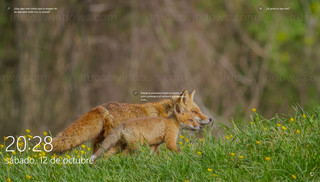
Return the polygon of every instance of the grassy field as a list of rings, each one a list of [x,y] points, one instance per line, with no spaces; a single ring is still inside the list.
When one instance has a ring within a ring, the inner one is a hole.
[[[140,152],[127,156],[115,155],[108,160],[100,159],[93,165],[87,164],[51,164],[49,160],[53,158],[69,159],[82,157],[87,159],[91,153],[91,149],[84,145],[75,150],[61,156],[55,156],[44,153],[23,152],[9,155],[5,152],[6,144],[1,145],[0,181],[115,181],[320,181],[320,106],[307,112],[297,108],[294,115],[276,115],[270,119],[266,119],[259,115],[257,111],[253,110],[250,123],[244,126],[235,126],[231,129],[225,127],[225,138],[215,138],[208,135],[203,139],[191,138],[185,135],[180,135],[178,141],[181,152],[177,154],[169,151],[163,145],[159,155],[151,153],[149,147],[141,147]],[[25,159],[29,157],[33,158],[38,164],[8,164],[7,159],[13,157]],[[47,164],[40,164],[42,158],[47,157]],[[31,135],[32,131],[27,135]]]

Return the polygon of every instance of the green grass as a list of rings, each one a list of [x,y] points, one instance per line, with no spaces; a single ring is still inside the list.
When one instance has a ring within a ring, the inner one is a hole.
[[[159,181],[279,181],[320,181],[320,171],[319,167],[320,163],[319,153],[320,149],[320,106],[308,112],[296,108],[296,112],[292,116],[284,115],[276,115],[270,119],[263,118],[258,112],[254,112],[251,117],[251,122],[247,125],[239,127],[234,125],[233,129],[224,127],[226,136],[222,138],[217,138],[207,135],[202,141],[195,138],[191,139],[186,136],[179,138],[180,153],[175,153],[168,151],[163,145],[159,155],[151,153],[149,147],[141,147],[139,152],[132,155],[124,156],[115,155],[108,160],[100,159],[93,165],[39,164],[27,165],[15,164],[9,165],[4,162],[0,163],[0,181],[6,181],[8,177],[13,181],[26,181],[26,175],[31,176],[30,180],[39,181]],[[88,158],[92,152],[80,147],[60,157],[65,158],[68,156],[76,158],[83,149],[86,153],[81,156]],[[28,152],[14,154],[14,156],[21,158],[34,157],[35,153]],[[7,155],[3,147],[1,155],[1,161],[4,161],[4,157]],[[39,161],[39,152],[38,154],[36,161]],[[291,117],[295,121],[290,121]],[[49,159],[52,157],[46,155]],[[77,155],[75,151],[79,151]]]

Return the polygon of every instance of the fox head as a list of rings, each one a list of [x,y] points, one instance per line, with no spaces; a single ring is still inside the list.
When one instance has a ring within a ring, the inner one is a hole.
[[[189,94],[187,90],[184,90],[180,96],[176,101],[176,103],[178,103],[182,105],[185,109],[191,112],[194,116],[197,122],[201,125],[206,125],[212,122],[213,120],[214,119],[210,118],[201,112],[201,111],[198,105],[194,102],[194,98],[195,90],[193,91]]]
[[[179,124],[181,129],[193,130],[197,130],[201,129],[201,128],[200,124],[196,122],[194,115],[193,116],[192,112],[185,110],[185,108],[183,108],[183,106],[178,103],[177,102],[174,106],[174,114],[176,119]]]

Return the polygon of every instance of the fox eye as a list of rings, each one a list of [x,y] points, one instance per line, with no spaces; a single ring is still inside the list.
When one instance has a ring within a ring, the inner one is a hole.
[[[189,119],[190,122],[193,122],[193,119]]]
[[[195,111],[191,111],[196,114],[198,113],[198,112],[194,110]]]

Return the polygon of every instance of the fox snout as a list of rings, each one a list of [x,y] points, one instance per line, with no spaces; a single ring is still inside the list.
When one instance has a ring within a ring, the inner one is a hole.
[[[195,130],[199,130],[203,127],[195,121],[194,122],[196,123],[180,123],[181,128],[184,129],[194,131]]]
[[[198,124],[199,123],[201,125],[206,125],[214,121],[213,120],[212,118],[200,119],[199,117],[195,117],[195,118]]]
[[[192,124],[190,129],[193,130],[198,130],[202,129],[202,126],[196,122],[195,124]]]
[[[203,128],[202,127],[200,124],[199,126],[195,126],[194,128],[195,130],[199,130]]]

